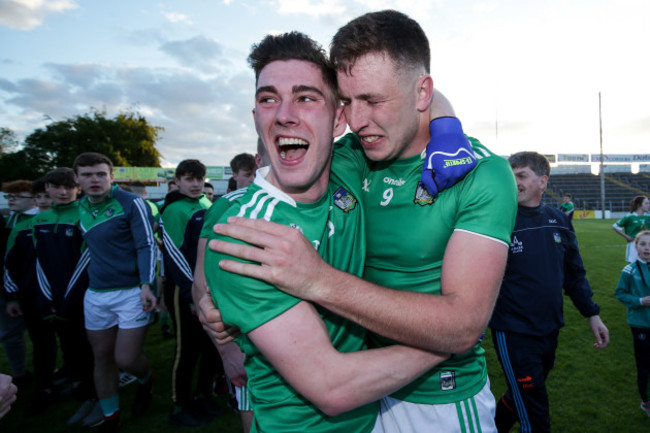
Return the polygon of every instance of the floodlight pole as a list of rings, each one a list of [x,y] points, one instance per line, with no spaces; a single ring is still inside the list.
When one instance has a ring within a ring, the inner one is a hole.
[[[602,212],[601,219],[605,219],[605,185],[604,162],[603,147],[602,124],[602,119],[601,96],[601,92],[598,93],[599,107],[599,120],[600,142],[600,180]]]

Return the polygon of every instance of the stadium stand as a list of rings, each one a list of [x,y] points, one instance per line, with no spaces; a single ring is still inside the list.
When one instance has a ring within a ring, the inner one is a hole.
[[[593,210],[602,208],[601,203],[600,176],[582,173],[574,174],[555,174],[551,173],[543,203],[553,206],[558,207],[564,194],[568,193],[573,195],[573,201],[577,209]],[[620,172],[611,172],[605,174],[605,201],[606,209],[615,212],[628,212],[630,200],[636,195],[648,195],[650,191],[650,175],[646,173],[640,173],[636,174]]]

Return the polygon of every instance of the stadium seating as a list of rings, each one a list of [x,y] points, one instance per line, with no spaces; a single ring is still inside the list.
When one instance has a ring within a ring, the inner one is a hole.
[[[572,194],[576,208],[592,210],[601,209],[601,184],[600,176],[591,174],[551,174],[543,200],[546,204],[557,207],[566,193]],[[630,173],[605,173],[605,201],[606,209],[615,212],[628,212],[630,200],[636,195],[648,195],[650,191],[650,175],[643,173],[634,174]]]

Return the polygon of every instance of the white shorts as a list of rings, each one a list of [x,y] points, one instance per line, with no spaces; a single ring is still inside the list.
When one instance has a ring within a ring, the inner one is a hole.
[[[630,263],[636,262],[638,259],[638,253],[636,247],[636,245],[634,241],[627,243],[626,252],[626,261]]]
[[[105,330],[117,326],[121,329],[130,329],[143,327],[148,325],[150,314],[144,311],[140,297],[141,287],[136,287],[131,289],[117,290],[103,292],[91,290],[86,291],[84,299],[84,304],[85,326],[87,330]]]
[[[496,403],[490,389],[489,378],[482,390],[475,396],[459,402],[434,405],[411,403],[394,399],[390,397],[384,397],[380,402],[380,417],[384,433],[416,433],[434,431],[448,433],[459,433],[472,432],[493,433],[497,432],[494,421]]]
[[[252,400],[251,402],[250,397],[249,391],[247,386],[241,387],[234,385],[236,398],[238,403],[238,409],[241,411],[254,411]]]

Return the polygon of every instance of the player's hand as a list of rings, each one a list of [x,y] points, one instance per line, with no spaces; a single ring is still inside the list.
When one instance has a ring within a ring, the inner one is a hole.
[[[149,285],[144,283],[141,287],[140,298],[142,303],[143,309],[146,313],[153,311],[156,306],[156,302],[157,302],[156,298],[153,294]]]
[[[650,296],[646,296],[641,298],[641,305],[646,307],[650,306]]]
[[[209,294],[205,293],[199,300],[198,304],[194,304],[197,308],[198,317],[204,329],[213,340],[219,345],[223,345],[232,342],[240,333],[239,328],[230,326],[223,322],[220,311],[215,307],[211,297]]]
[[[227,344],[218,346],[218,350],[223,362],[224,370],[226,375],[233,385],[240,387],[247,385],[247,374],[244,365],[245,355],[236,343],[231,342]]]
[[[596,340],[594,347],[598,349],[602,349],[606,347],[609,343],[609,331],[602,321],[599,315],[596,315],[589,318],[590,326]]]
[[[12,383],[12,377],[4,374],[0,374],[0,418],[7,414],[11,408],[12,403],[16,401],[17,397],[17,389],[16,385]]]
[[[442,191],[454,185],[476,166],[476,159],[471,144],[463,132],[460,121],[454,117],[439,117],[430,122],[430,131],[431,137],[426,149],[426,156],[421,179],[429,193],[434,197]]]
[[[6,305],[6,311],[7,315],[13,318],[18,317],[23,315],[22,309],[20,303],[18,302],[11,302]]]
[[[220,239],[209,241],[209,247],[215,251],[255,263],[246,263],[230,260],[223,260],[218,264],[224,270],[264,281],[291,295],[307,300],[315,300],[321,286],[318,282],[327,280],[331,267],[325,263],[313,246],[300,231],[284,225],[257,219],[230,217],[227,224],[218,224],[214,226],[215,233],[240,240],[252,245],[235,244]]]

